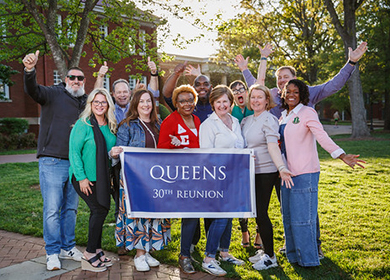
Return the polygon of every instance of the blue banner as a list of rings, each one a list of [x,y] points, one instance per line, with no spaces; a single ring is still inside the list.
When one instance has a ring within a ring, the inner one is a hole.
[[[217,218],[228,217],[255,217],[254,162],[253,151],[249,149],[191,149],[175,150],[123,147],[124,151],[120,156],[122,167],[122,178],[127,198],[126,202],[129,217],[159,218],[183,218],[196,217]]]

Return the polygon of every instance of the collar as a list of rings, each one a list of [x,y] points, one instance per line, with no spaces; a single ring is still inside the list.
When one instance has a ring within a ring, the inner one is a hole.
[[[119,109],[124,112],[128,110],[129,106],[129,104],[127,104],[125,108],[124,108],[120,106],[116,103],[115,104],[115,108],[118,109]]]
[[[287,110],[282,111],[281,115],[280,124],[284,124],[288,122],[288,121],[291,117],[294,114],[292,114],[293,112],[296,116],[298,113],[304,106],[302,103],[300,103],[291,111],[289,115],[287,115]]]

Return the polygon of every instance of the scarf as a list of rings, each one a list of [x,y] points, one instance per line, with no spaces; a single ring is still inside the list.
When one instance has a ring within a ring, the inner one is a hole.
[[[109,166],[109,162],[107,148],[105,139],[100,129],[97,121],[93,113],[90,118],[90,121],[92,125],[96,147],[96,190],[97,200],[99,204],[109,210],[110,208],[110,183]]]

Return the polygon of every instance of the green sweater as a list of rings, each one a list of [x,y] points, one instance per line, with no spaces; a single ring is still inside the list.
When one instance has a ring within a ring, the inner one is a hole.
[[[78,120],[71,131],[69,142],[69,159],[70,163],[69,174],[71,179],[73,174],[78,182],[86,178],[90,181],[96,181],[96,146],[92,127],[88,119],[87,121],[89,125],[85,124],[82,120]],[[116,142],[116,137],[109,129],[108,125],[99,127],[101,130],[106,142],[107,150],[109,152]]]

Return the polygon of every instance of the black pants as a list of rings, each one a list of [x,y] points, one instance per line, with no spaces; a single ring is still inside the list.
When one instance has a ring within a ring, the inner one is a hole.
[[[97,202],[96,189],[95,182],[93,182],[93,186],[91,186],[92,194],[87,195],[81,192],[79,183],[72,175],[72,183],[76,191],[79,195],[86,203],[90,209],[89,226],[88,238],[87,247],[86,251],[90,253],[96,253],[96,249],[102,248],[101,243],[102,235],[102,231],[104,222],[109,210],[102,206]]]
[[[111,178],[112,182],[111,193],[113,199],[115,203],[115,212],[114,214],[116,223],[117,219],[119,211],[119,194],[120,178],[120,174],[121,166],[120,162],[114,166],[112,167]]]
[[[264,248],[265,253],[272,257],[273,257],[274,253],[273,227],[268,215],[268,209],[273,188],[280,180],[278,172],[273,173],[257,174],[255,176],[255,186],[257,214],[256,223],[257,223],[258,231],[263,242]]]

